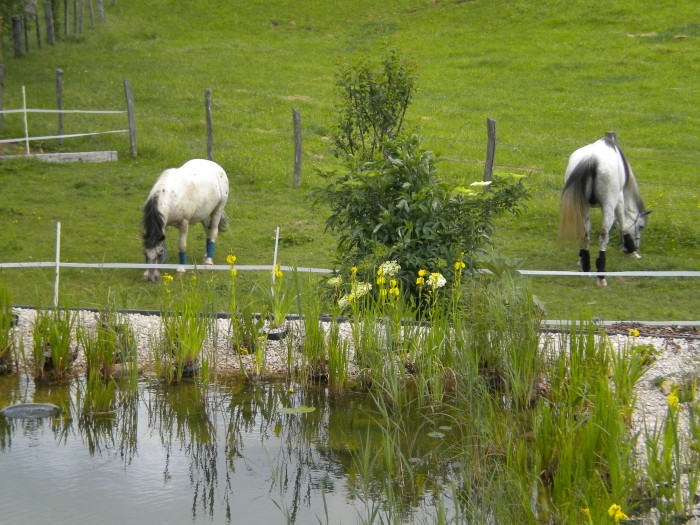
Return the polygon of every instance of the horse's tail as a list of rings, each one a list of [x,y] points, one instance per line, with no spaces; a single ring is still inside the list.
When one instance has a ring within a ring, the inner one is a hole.
[[[562,241],[566,239],[581,239],[584,235],[584,217],[587,204],[586,199],[586,186],[588,179],[595,176],[597,165],[595,159],[589,157],[580,161],[573,169],[568,177],[561,195],[560,206],[560,218],[558,236],[558,241]]]
[[[147,201],[143,209],[143,229],[142,236],[145,248],[152,248],[162,241],[164,234],[164,219],[158,208],[158,199],[157,195],[152,195]]]

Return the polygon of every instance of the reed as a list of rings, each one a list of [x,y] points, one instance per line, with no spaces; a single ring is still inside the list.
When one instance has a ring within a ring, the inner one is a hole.
[[[42,380],[51,378],[57,380],[64,379],[68,373],[77,354],[77,349],[73,346],[72,335],[76,314],[68,309],[54,309],[52,310],[37,310],[33,332],[33,349],[35,372],[35,379]]]
[[[15,318],[12,310],[12,306],[7,289],[0,282],[0,374],[8,372],[12,370],[13,354],[15,350],[14,332],[13,327],[15,323]]]
[[[208,379],[206,357],[203,353],[203,347],[214,326],[213,305],[210,288],[207,283],[199,284],[196,274],[179,278],[179,293],[171,289],[173,277],[166,274],[163,278],[163,304],[161,308],[161,333],[160,344],[156,350],[156,363],[159,374],[168,382],[179,382],[184,377],[198,376],[206,383]]]

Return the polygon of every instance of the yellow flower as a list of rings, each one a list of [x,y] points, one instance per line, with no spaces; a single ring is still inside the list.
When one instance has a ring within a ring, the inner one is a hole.
[[[383,288],[379,290],[379,293],[381,297],[386,297],[388,290],[385,288]]]
[[[622,521],[630,518],[622,511],[622,507],[614,503],[608,508],[608,514],[614,519],[615,523],[619,523]]]
[[[424,277],[426,274],[427,273],[426,270],[422,269],[421,268],[418,272],[418,276],[420,277]]]
[[[390,287],[394,288],[398,286],[398,283],[396,279],[391,279],[389,285],[390,283]]]
[[[383,268],[380,267],[377,271],[377,275],[380,276],[381,276],[385,273],[384,272]]]
[[[425,282],[425,281],[424,277],[418,277],[416,280],[416,285],[421,286],[423,286]]]
[[[235,278],[237,275],[237,270],[235,268],[231,268],[230,270],[230,274],[232,278]]]
[[[356,266],[352,266],[354,267],[351,267],[351,273],[352,275],[356,275],[358,271],[358,268]]]
[[[234,265],[237,259],[237,258],[235,255],[231,254],[227,256],[226,261],[229,265]]]
[[[641,334],[640,333],[637,329],[630,329],[628,333],[628,335],[633,337],[637,337]]]
[[[274,274],[275,278],[279,279],[282,278],[283,274],[283,273],[279,264],[276,264],[273,271],[274,271]]]
[[[617,512],[621,510],[621,507],[615,503],[614,503],[609,507],[608,512],[609,516],[614,517]]]
[[[381,276],[377,278],[376,282],[378,285],[382,285],[386,283],[386,278],[382,276]]]
[[[669,394],[667,399],[668,401],[669,409],[673,411],[677,410],[679,402],[679,399],[677,395],[675,390]]]
[[[389,289],[389,294],[394,295],[398,298],[400,292],[398,287],[393,287]]]
[[[459,271],[464,269],[465,267],[466,266],[464,262],[460,260],[459,260],[455,262],[454,267],[456,271]]]

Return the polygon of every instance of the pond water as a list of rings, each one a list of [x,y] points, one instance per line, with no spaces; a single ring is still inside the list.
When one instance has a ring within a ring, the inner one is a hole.
[[[171,386],[142,378],[135,387],[116,390],[112,412],[98,415],[85,415],[87,385],[83,376],[62,384],[35,384],[31,377],[21,374],[0,377],[0,408],[17,403],[52,403],[64,409],[60,416],[31,420],[0,418],[0,499],[3,524],[54,523],[234,523],[239,524],[306,523],[364,523],[375,508],[387,513],[383,481],[387,472],[377,471],[378,460],[369,472],[360,457],[378,457],[381,429],[375,424],[375,405],[368,394],[348,391],[341,399],[332,398],[324,388],[294,388],[282,383],[222,382],[204,387],[186,382]],[[404,429],[411,443],[412,460],[422,479],[439,479],[443,467],[435,447],[436,435],[421,422],[413,429]],[[436,510],[431,483],[424,482],[401,496],[409,500],[403,522],[433,522]],[[436,421],[430,425],[449,433],[449,428]]]

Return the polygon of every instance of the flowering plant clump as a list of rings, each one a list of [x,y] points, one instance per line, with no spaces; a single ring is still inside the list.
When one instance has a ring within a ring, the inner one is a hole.
[[[381,271],[381,274],[387,277],[394,277],[398,275],[401,269],[400,264],[395,260],[387,261],[381,264],[378,271]]]
[[[427,286],[428,286],[435,290],[444,287],[446,283],[446,279],[441,273],[437,272],[433,272],[429,277],[427,282]]]

